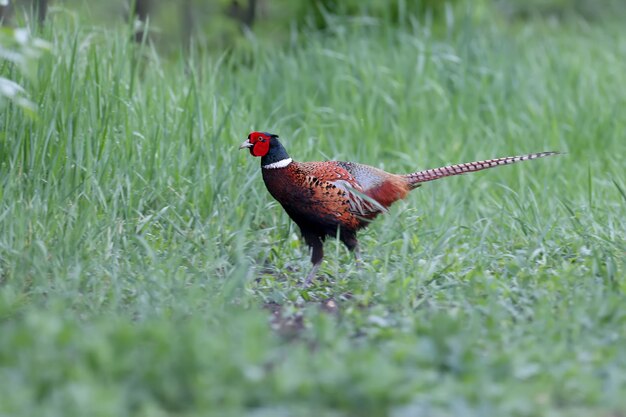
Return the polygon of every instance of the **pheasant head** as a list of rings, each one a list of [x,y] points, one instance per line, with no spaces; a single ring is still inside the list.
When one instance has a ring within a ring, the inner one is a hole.
[[[242,143],[239,149],[243,149],[248,148],[252,156],[261,157],[261,163],[262,167],[280,167],[285,166],[292,162],[292,161],[285,149],[278,139],[278,135],[265,132],[260,132],[254,131],[249,134],[247,140]]]

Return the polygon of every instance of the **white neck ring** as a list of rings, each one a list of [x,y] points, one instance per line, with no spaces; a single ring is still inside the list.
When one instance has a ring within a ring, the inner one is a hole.
[[[264,169],[274,169],[283,168],[287,167],[291,162],[292,164],[292,158],[286,158],[270,164],[264,165],[261,167]]]

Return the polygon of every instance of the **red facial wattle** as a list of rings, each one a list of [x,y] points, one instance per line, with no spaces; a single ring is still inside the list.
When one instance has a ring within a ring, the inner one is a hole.
[[[269,139],[262,139],[254,143],[254,145],[250,150],[250,151],[252,155],[258,157],[262,157],[266,155],[269,151],[270,144]]]
[[[252,145],[250,148],[250,152],[252,156],[258,157],[262,157],[266,155],[269,151],[271,137],[270,136],[260,132],[252,132],[249,136],[249,141]]]

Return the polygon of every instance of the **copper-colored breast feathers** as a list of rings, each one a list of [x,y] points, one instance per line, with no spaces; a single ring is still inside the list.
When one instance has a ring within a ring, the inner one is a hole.
[[[322,228],[333,234],[339,226],[348,230],[356,230],[364,226],[398,199],[404,198],[409,190],[408,182],[399,176],[365,165],[342,162],[328,161],[329,162],[293,163],[284,169],[270,170],[263,170],[263,176],[269,191],[281,204],[298,225],[307,224],[311,227]]]
[[[358,221],[350,211],[350,204],[345,192],[330,181],[323,179],[332,176],[336,179],[350,181],[350,173],[340,171],[336,173],[329,167],[318,167],[319,163],[304,164],[295,162],[283,169],[263,170],[263,177],[268,189],[272,195],[284,208],[293,220],[301,226],[327,230],[331,234],[340,226],[356,230],[359,226]]]

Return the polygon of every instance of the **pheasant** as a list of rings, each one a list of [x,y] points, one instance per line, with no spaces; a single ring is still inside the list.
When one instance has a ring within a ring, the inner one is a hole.
[[[292,220],[298,225],[305,242],[312,249],[311,260],[313,266],[306,278],[305,285],[309,284],[316,275],[324,256],[323,245],[326,238],[338,236],[345,246],[359,258],[357,231],[367,226],[378,215],[385,212],[391,204],[406,197],[409,192],[424,183],[442,178],[554,155],[559,152],[544,152],[458,164],[401,175],[389,173],[371,166],[350,162],[333,161],[315,162],[297,162],[292,160],[276,134],[255,131],[251,133],[238,149],[249,149],[252,156],[261,157],[262,177],[269,192],[283,207]]]

